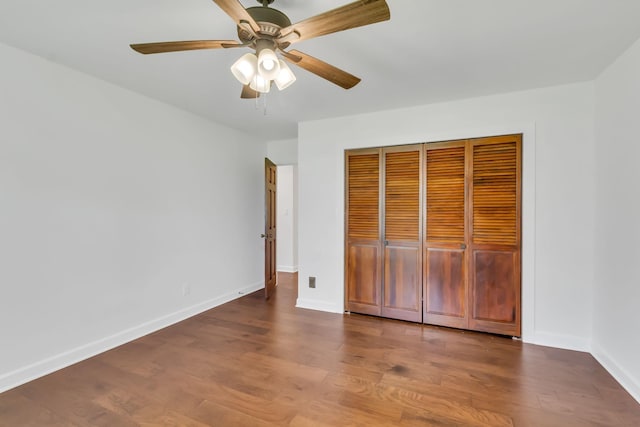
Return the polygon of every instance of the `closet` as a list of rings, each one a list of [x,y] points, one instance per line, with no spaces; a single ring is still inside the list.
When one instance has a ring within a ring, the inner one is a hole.
[[[521,333],[520,271],[521,233],[521,134],[404,146],[346,151],[345,254],[345,304],[348,311],[410,321],[517,336]]]

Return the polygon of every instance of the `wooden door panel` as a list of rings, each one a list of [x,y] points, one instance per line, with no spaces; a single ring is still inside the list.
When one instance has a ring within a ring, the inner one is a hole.
[[[468,323],[467,304],[467,287],[465,246],[467,234],[466,229],[466,154],[465,141],[454,141],[427,145],[425,155],[426,183],[425,187],[426,199],[425,215],[426,237],[424,244],[425,259],[424,286],[424,322],[437,325],[466,328]]]
[[[395,151],[385,152],[384,228],[386,240],[397,242],[420,242],[420,152],[414,148],[410,151],[400,152]]]
[[[518,253],[512,250],[480,250],[473,250],[472,258],[471,299],[473,301],[472,314],[470,325],[472,329],[511,335],[519,335],[520,299],[520,278],[519,257]]]
[[[384,216],[384,259],[382,316],[392,318],[413,321],[421,321],[422,317],[421,303],[422,261],[421,234],[421,148],[417,146],[384,148],[384,197],[383,202]]]
[[[473,147],[473,186],[472,190],[473,216],[473,242],[479,244],[496,244],[517,245],[519,238],[519,192],[518,147],[515,141],[506,141],[482,145],[482,141],[476,141]],[[493,142],[491,138],[487,138],[488,142]]]
[[[521,269],[520,265],[521,237],[521,135],[511,135],[471,140],[470,152],[472,184],[470,188],[469,204],[472,215],[470,223],[471,235],[470,249],[469,305],[472,311],[469,326],[472,329],[495,333],[519,336],[521,332]]]
[[[265,243],[265,298],[268,299],[275,292],[277,279],[276,241],[276,219],[277,215],[276,206],[277,170],[277,166],[267,158],[265,158],[265,231],[264,235]]]
[[[425,218],[426,234],[426,241],[430,243],[439,242],[453,242],[461,244],[465,242],[465,141],[456,141],[449,143],[428,144],[426,150],[426,214]]]
[[[345,257],[346,269],[345,280],[346,284],[345,301],[345,310],[357,313],[376,315],[381,315],[382,289],[382,265],[380,175],[380,165],[381,149],[352,151],[346,155],[346,252]]]
[[[347,310],[358,313],[377,315],[381,315],[381,283],[380,242],[357,242],[349,244],[348,249],[347,264]]]
[[[415,244],[393,245],[389,244],[385,247],[384,266],[384,295],[382,309],[382,316],[417,322],[421,321],[421,254],[419,244]]]
[[[437,248],[428,248],[425,254],[425,274],[426,280],[429,285],[426,289],[425,302],[425,322],[455,327],[466,327],[466,300],[467,296],[465,274],[465,257],[464,250],[457,250]]]
[[[379,153],[354,154],[347,157],[347,239],[367,239],[379,241],[380,237],[379,205],[380,201],[379,177],[380,157]]]

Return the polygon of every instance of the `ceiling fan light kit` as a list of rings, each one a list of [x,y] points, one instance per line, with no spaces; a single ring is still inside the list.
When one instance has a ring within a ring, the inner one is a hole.
[[[268,93],[273,82],[282,91],[295,82],[296,78],[286,62],[294,64],[345,89],[349,89],[360,82],[359,78],[329,64],[302,52],[285,50],[293,43],[341,31],[390,20],[390,13],[386,0],[360,0],[315,16],[293,24],[285,14],[268,6],[275,0],[257,0],[262,6],[246,8],[237,0],[213,0],[221,9],[235,21],[240,42],[229,40],[204,40],[134,44],[130,45],[132,49],[143,54],[148,54],[189,50],[246,47],[253,49],[256,53],[248,53],[239,58],[231,67],[231,72],[243,86],[241,98],[257,97],[262,93]]]
[[[232,73],[241,84],[245,85],[249,84],[251,89],[261,93],[268,93],[270,89],[271,81],[275,81],[279,90],[283,90],[292,84],[296,79],[295,75],[285,63],[277,57],[274,51],[275,43],[269,40],[264,39],[256,41],[256,48],[257,56],[251,53],[245,54],[231,66]]]

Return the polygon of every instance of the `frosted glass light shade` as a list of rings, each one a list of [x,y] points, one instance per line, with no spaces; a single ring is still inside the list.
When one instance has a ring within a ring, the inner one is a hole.
[[[247,53],[239,58],[231,67],[231,71],[238,81],[244,85],[250,84],[256,75],[257,69],[258,58],[252,53]]]
[[[270,49],[266,48],[261,50],[258,56],[258,72],[264,79],[271,80],[275,79],[277,77],[280,70],[280,64],[278,59],[274,51]]]
[[[256,74],[252,80],[250,84],[250,88],[258,92],[263,93],[268,93],[270,90],[271,85],[271,81],[262,77],[260,74]]]
[[[277,76],[274,80],[279,90],[284,90],[296,81],[296,77],[286,63],[282,60],[279,61],[280,66],[280,70]]]

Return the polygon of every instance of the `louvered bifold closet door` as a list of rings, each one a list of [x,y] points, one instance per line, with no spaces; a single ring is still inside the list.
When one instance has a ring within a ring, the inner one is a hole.
[[[382,291],[382,262],[380,168],[381,149],[350,151],[346,155],[346,243],[346,307],[348,311],[359,313],[375,315],[381,315]]]
[[[424,251],[424,322],[432,324],[461,328],[468,328],[467,291],[467,255],[466,246],[468,239],[467,228],[466,185],[466,141],[457,141],[427,144],[425,150],[426,192],[425,202],[426,207]]]
[[[422,321],[421,297],[422,289],[421,207],[421,184],[422,178],[421,163],[422,147],[418,145],[387,148],[383,150],[383,165],[384,187],[383,198],[384,220],[384,233],[383,294],[382,315],[385,317],[418,322]]]
[[[521,153],[522,135],[511,135],[470,140],[470,173],[473,183],[470,187],[469,206],[471,212],[470,227],[471,239],[470,248],[469,303],[471,310],[469,325],[470,329],[515,336],[521,336],[521,315],[520,311],[521,287],[520,265],[521,251]]]

